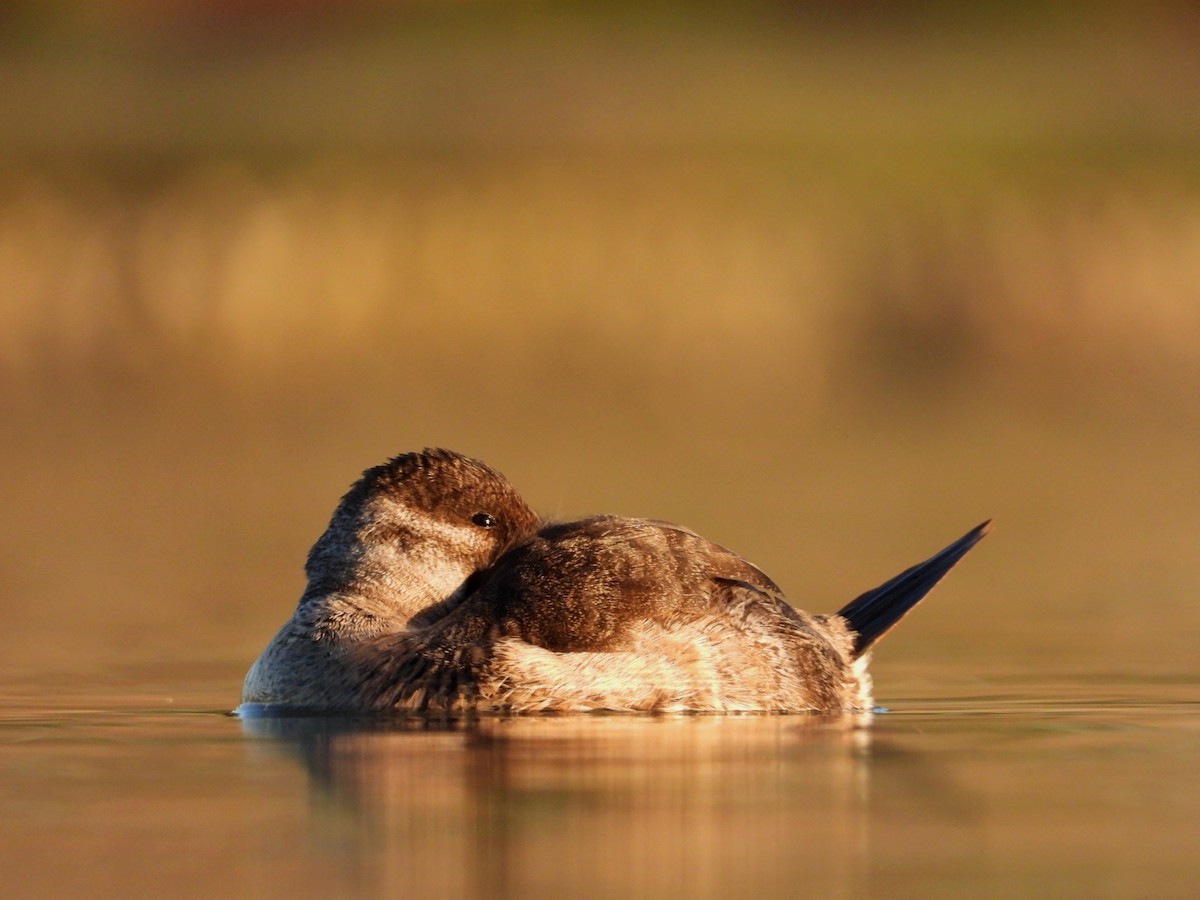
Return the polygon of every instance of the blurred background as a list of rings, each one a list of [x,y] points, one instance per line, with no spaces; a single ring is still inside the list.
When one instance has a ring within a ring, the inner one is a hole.
[[[5,2],[0,13],[0,429],[0,596],[8,639],[0,670],[10,685],[82,681],[221,709],[236,704],[242,673],[299,597],[302,561],[340,495],[361,470],[402,451],[440,444],[486,459],[511,477],[535,507],[554,517],[609,512],[679,520],[756,561],[805,609],[829,612],[991,516],[997,530],[877,655],[879,699],[988,677],[1195,677],[1200,520],[1196,443],[1200,421],[1200,11],[1193,2],[1007,3],[555,3],[214,0]]]

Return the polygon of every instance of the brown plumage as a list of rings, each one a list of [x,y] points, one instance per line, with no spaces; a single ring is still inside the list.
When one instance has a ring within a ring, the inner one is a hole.
[[[930,560],[857,599],[836,616],[812,616],[793,610],[773,581],[741,557],[680,526],[650,520],[603,516],[541,527],[510,485],[490,468],[445,451],[425,451],[371,470],[347,495],[309,559],[309,585],[298,610],[247,675],[243,703],[330,710],[454,713],[463,711],[636,710],[773,711],[867,709],[873,704],[866,662],[870,645],[929,590],[987,529],[983,525]],[[461,525],[482,511],[505,525],[483,529],[488,541]],[[403,567],[443,577],[412,578]],[[437,487],[441,477],[453,481],[453,490]],[[386,554],[376,544],[391,543]]]
[[[246,675],[242,702],[314,709],[368,709],[357,693],[358,664],[350,654],[378,637],[418,632],[425,620],[435,620],[467,592],[473,576],[488,568],[507,548],[533,534],[541,522],[504,476],[482,463],[442,449],[402,455],[368,470],[341,500],[328,527],[310,551],[306,565],[308,584],[297,608]]]

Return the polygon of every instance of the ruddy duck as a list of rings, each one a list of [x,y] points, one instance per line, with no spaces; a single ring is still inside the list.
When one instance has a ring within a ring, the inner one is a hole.
[[[569,523],[543,525],[506,479],[483,463],[443,450],[406,454],[367,471],[341,501],[328,528],[310,552],[306,569],[309,581],[297,610],[246,675],[242,710],[391,711],[426,713],[621,710],[775,711],[870,709],[873,700],[866,665],[872,645],[929,591],[988,530],[985,522],[928,560],[854,600],[834,615],[809,615],[795,610],[770,578],[735,553],[675,524],[603,515]]]

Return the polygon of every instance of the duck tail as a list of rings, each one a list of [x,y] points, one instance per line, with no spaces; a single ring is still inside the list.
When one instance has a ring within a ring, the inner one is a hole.
[[[841,609],[838,614],[844,619],[855,634],[854,655],[856,659],[862,656],[936,585],[963,556],[990,531],[991,520],[984,522],[927,560],[908,569],[878,587],[864,593]]]

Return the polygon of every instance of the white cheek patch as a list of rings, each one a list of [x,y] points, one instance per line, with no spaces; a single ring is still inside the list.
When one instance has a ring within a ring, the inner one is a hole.
[[[452,564],[447,560],[437,558],[435,553],[423,559],[406,559],[407,570],[401,573],[403,580],[421,582],[433,593],[439,595],[448,595],[458,588],[473,570],[461,564]]]
[[[459,524],[443,520],[438,520],[397,503],[388,503],[384,517],[389,522],[396,523],[409,530],[419,538],[445,542],[455,546],[475,543],[478,537],[479,526],[465,523]]]
[[[399,526],[412,534],[412,546],[406,546],[400,542],[376,548],[370,555],[378,553],[376,571],[399,592],[437,595],[439,599],[452,593],[478,567],[475,561],[482,537],[477,526],[437,520],[398,504],[388,504],[385,515],[388,522]]]

